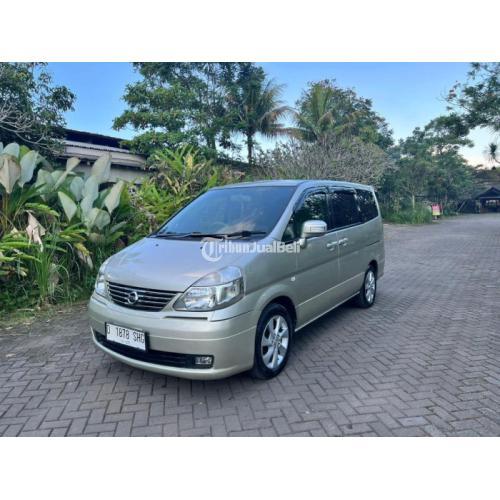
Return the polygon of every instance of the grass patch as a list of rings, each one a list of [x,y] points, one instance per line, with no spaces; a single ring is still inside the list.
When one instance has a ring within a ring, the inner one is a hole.
[[[382,215],[384,222],[400,224],[426,224],[432,222],[432,215],[430,210],[425,206],[416,206],[415,209],[409,208],[403,209],[397,212],[393,211],[382,211]]]

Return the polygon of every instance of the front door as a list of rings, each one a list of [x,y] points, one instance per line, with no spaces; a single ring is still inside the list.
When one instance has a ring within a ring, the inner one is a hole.
[[[311,320],[320,315],[333,306],[331,295],[338,280],[338,249],[336,232],[328,232],[324,235],[308,238],[305,248],[301,248],[297,256],[297,270],[295,287],[297,291],[298,307],[298,323],[302,324]],[[302,202],[294,213],[287,229],[288,234],[295,239],[300,237],[303,223],[308,220],[321,220],[331,226],[329,215],[326,188],[307,192]]]

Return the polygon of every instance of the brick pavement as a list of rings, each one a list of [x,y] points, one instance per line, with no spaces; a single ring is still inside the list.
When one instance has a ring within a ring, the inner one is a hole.
[[[122,364],[97,351],[91,342],[84,308],[77,307],[46,320],[0,332],[0,436],[227,436],[269,436],[284,435],[307,436],[500,436],[500,214],[461,216],[423,227],[391,226],[386,228],[387,269],[385,277],[381,280],[376,305],[368,311],[345,305],[299,332],[288,366],[278,378],[268,381],[256,381],[245,375],[212,382],[189,381],[148,373]]]

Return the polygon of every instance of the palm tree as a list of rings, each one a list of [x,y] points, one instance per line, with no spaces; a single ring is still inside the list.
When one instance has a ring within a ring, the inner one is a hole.
[[[287,132],[280,120],[292,111],[289,107],[284,105],[280,98],[283,91],[284,85],[278,85],[271,79],[267,79],[262,68],[253,67],[241,78],[232,101],[234,105],[233,112],[235,112],[235,130],[244,134],[247,148],[247,156],[249,165],[253,163],[253,155],[255,144],[255,135],[259,133],[267,137],[274,137]]]
[[[302,99],[301,108],[299,112],[294,112],[295,128],[290,128],[288,133],[299,139],[310,142],[323,142],[330,131],[334,128],[335,122],[333,111],[334,105],[334,93],[332,87],[319,83],[312,85],[307,99]]]
[[[372,110],[372,101],[358,96],[353,89],[344,89],[337,86],[334,81],[328,79],[310,84],[297,104],[298,110],[294,114],[295,127],[288,130],[289,134],[301,140],[325,144],[331,135],[338,137],[347,136],[356,136],[366,142],[376,144],[385,149],[392,144],[391,132],[385,120]]]
[[[497,163],[500,164],[500,158],[498,154],[498,144],[494,143],[490,143],[486,152],[488,160],[493,163]]]

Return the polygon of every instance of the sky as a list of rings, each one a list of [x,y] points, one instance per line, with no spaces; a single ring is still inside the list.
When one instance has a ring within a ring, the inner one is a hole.
[[[454,83],[465,81],[469,67],[469,63],[276,63],[259,63],[276,83],[285,84],[283,99],[287,105],[294,105],[307,83],[327,78],[334,79],[339,86],[352,88],[361,96],[372,100],[374,109],[388,121],[396,139],[407,137],[416,126],[421,127],[437,116],[446,113],[445,96]],[[134,132],[131,128],[118,131],[112,130],[112,121],[126,108],[122,98],[126,85],[140,79],[130,63],[49,63],[49,68],[54,78],[54,82],[69,87],[77,96],[73,112],[66,113],[67,127],[75,129],[126,138],[133,138]],[[471,164],[486,163],[484,151],[492,137],[489,131],[477,129],[470,136],[476,145],[472,148],[464,148],[462,152]]]

